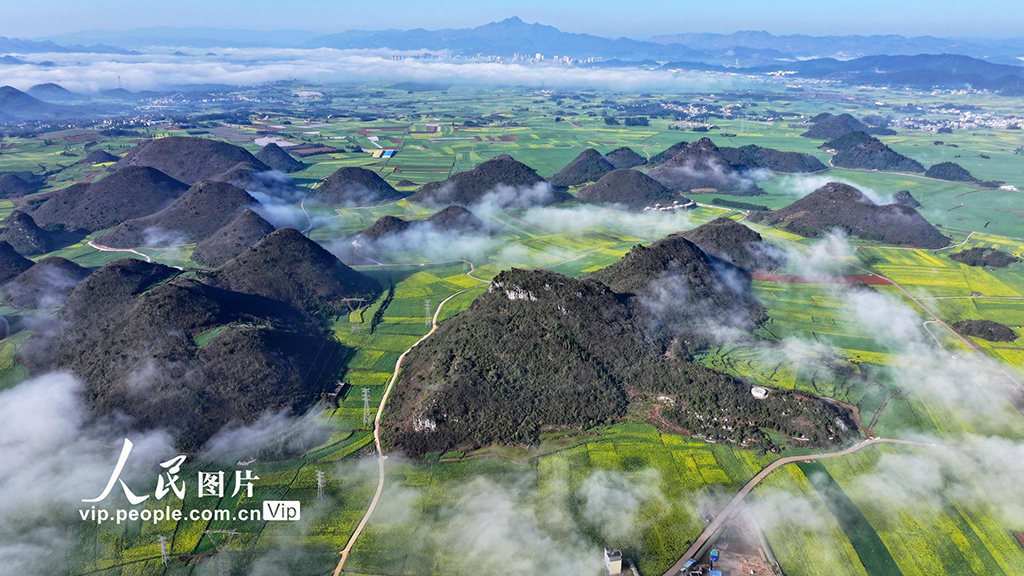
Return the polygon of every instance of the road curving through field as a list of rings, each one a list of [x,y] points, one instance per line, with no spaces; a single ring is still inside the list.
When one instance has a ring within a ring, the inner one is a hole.
[[[445,304],[455,297],[475,288],[467,288],[452,294],[440,302],[432,318],[432,326],[429,332],[422,337],[400,355],[396,363],[393,374],[386,387],[375,415],[373,433],[378,469],[378,483],[373,497],[367,510],[360,521],[345,547],[340,553],[340,559],[334,571],[334,576],[339,576],[348,557],[355,543],[368,522],[379,502],[384,486],[385,478],[384,457],[380,435],[380,428],[381,418],[387,401],[400,373],[403,362],[409,352],[432,335],[438,329],[440,314]]]
[[[699,558],[703,549],[712,544],[715,537],[743,502],[745,497],[762,481],[775,470],[785,465],[810,460],[826,459],[849,455],[870,446],[886,443],[907,445],[921,447],[934,447],[934,444],[904,440],[880,438],[871,438],[847,448],[835,452],[798,456],[785,457],[775,461],[763,469],[744,485],[697,538],[678,561],[662,576],[676,576],[684,569],[687,562],[692,559]]]

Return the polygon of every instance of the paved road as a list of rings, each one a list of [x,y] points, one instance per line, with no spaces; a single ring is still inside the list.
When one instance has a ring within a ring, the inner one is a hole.
[[[152,262],[151,258],[147,255],[132,249],[122,249],[114,248],[98,244],[91,240],[86,243],[91,247],[102,252],[121,252],[132,253],[142,257],[147,262]]]
[[[378,482],[375,493],[367,510],[347,544],[340,554],[340,560],[333,572],[334,576],[339,576],[348,557],[356,541],[368,522],[378,503],[383,490],[385,480],[384,457],[380,436],[380,422],[386,402],[399,375],[403,361],[409,352],[435,332],[439,326],[438,322],[442,309],[447,302],[456,296],[471,289],[464,289],[449,296],[439,304],[433,316],[431,330],[399,356],[392,376],[388,383],[375,416],[373,433],[377,456],[378,472]]]
[[[687,550],[679,560],[666,572],[663,576],[675,576],[683,569],[686,562],[694,557],[709,543],[742,503],[745,497],[765,478],[775,470],[785,465],[808,460],[815,460],[839,457],[851,454],[872,445],[886,443],[926,447],[933,446],[932,444],[893,439],[872,438],[840,451],[802,456],[792,456],[779,459],[767,466],[751,479],[730,501]]]

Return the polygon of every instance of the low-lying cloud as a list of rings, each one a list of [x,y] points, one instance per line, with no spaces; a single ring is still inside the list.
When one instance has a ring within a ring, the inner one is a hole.
[[[52,373],[29,380],[0,393],[0,441],[3,456],[0,460],[0,565],[6,573],[35,576],[67,572],[66,556],[81,535],[70,525],[79,516],[73,508],[89,508],[80,501],[98,496],[111,474],[124,438],[125,424],[112,415],[101,421],[93,421],[80,397],[82,383],[69,373]],[[138,493],[149,491],[158,461],[174,453],[168,434],[156,432],[131,435],[134,447],[121,477]],[[119,487],[111,496],[124,502]]]
[[[134,90],[158,90],[165,87],[198,84],[250,85],[293,79],[319,83],[382,82],[409,81],[466,85],[521,86],[544,88],[614,88],[621,91],[662,90],[695,92],[727,88],[735,82],[735,75],[694,72],[676,72],[621,69],[577,68],[490,63],[459,63],[453,60],[408,58],[393,60],[392,56],[414,54],[387,50],[289,49],[215,49],[216,56],[177,56],[166,54],[127,55],[60,53],[22,55],[31,62],[52,61],[53,67],[30,64],[4,67],[4,82],[23,90],[40,83],[54,82],[72,91],[91,93],[119,86],[118,76]]]
[[[552,233],[581,234],[598,230],[607,230],[635,237],[644,238],[655,236],[661,237],[693,227],[694,221],[690,213],[684,210],[665,212],[631,212],[600,206],[580,204],[569,206],[538,207],[527,210],[519,217],[524,221],[542,230]]]
[[[781,192],[801,198],[808,195],[827,184],[836,182],[852,186],[863,192],[872,202],[879,205],[892,203],[892,194],[880,192],[860,184],[831,175],[805,174],[791,174],[779,177],[775,187]]]

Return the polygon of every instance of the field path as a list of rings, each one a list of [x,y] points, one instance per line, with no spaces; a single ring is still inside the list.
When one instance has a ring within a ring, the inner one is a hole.
[[[375,493],[366,512],[360,521],[345,547],[340,553],[340,559],[333,573],[334,576],[340,576],[343,567],[356,541],[368,522],[378,503],[384,487],[385,479],[384,461],[386,457],[383,453],[380,437],[380,423],[384,408],[391,391],[399,376],[402,364],[408,353],[434,333],[438,328],[440,314],[445,304],[453,298],[474,288],[467,288],[454,293],[440,302],[433,316],[431,330],[400,355],[396,363],[395,369],[382,397],[375,416],[373,433],[378,467],[378,482]],[[470,263],[471,269],[467,274],[473,279],[481,280],[470,275],[472,271],[472,263]]]
[[[312,192],[314,187],[322,183],[327,178],[321,178],[315,182],[308,184],[305,193],[304,193],[300,202],[300,207],[304,214],[307,220],[307,227],[301,231],[303,234],[307,234],[313,229],[313,223],[311,218],[304,205],[307,195]]]
[[[939,317],[900,284],[894,280],[876,272],[870,270],[859,265],[850,263],[850,265],[863,271],[869,274],[883,278],[888,281],[894,286],[905,296],[931,317],[925,324],[929,322],[939,324],[945,328],[959,339],[963,343],[978,353],[983,353],[982,349],[974,342],[960,334]]]
[[[307,190],[307,192],[303,194],[302,200],[300,202],[300,207],[304,214],[307,220],[307,226],[301,232],[304,234],[308,234],[311,230],[313,226],[312,220],[304,205],[306,197],[310,192],[312,190]]]
[[[371,265],[355,265],[351,267],[355,269],[364,268],[374,268],[379,267],[385,269],[389,267],[422,267],[460,262],[466,264],[470,267],[469,271],[465,273],[469,277],[484,283],[490,283],[490,281],[473,275],[475,270],[475,266],[473,262],[465,259],[456,259],[440,261],[405,263],[383,263],[357,252],[355,255],[375,263]]]
[[[741,488],[739,492],[735,495],[686,551],[683,555],[663,576],[675,576],[684,569],[687,561],[700,557],[703,550],[712,544],[715,536],[744,501],[745,497],[762,481],[775,470],[785,465],[808,460],[815,460],[839,457],[849,455],[872,445],[884,443],[899,444],[922,447],[931,447],[936,445],[926,443],[895,439],[877,438],[871,438],[848,448],[834,452],[800,456],[792,456],[779,459],[764,468]]]
[[[142,257],[148,263],[152,262],[151,258],[147,255],[132,249],[120,249],[97,244],[91,240],[86,243],[91,247],[102,252],[121,252],[132,253]]]

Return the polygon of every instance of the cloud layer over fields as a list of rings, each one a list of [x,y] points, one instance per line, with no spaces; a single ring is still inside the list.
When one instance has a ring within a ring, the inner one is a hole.
[[[609,88],[626,91],[661,89],[680,91],[702,91],[726,88],[732,83],[731,75],[612,69],[559,68],[555,74],[550,66],[528,66],[491,63],[458,63],[454,60],[390,59],[401,53],[383,50],[291,49],[253,49],[195,50],[180,48],[184,53],[195,52],[195,56],[175,56],[167,54],[120,55],[92,54],[35,54],[23,56],[29,62],[52,62],[54,66],[22,65],[2,67],[4,83],[23,90],[40,83],[55,82],[70,90],[88,93],[118,87],[118,76],[134,91],[158,89],[162,87],[206,83],[244,85],[296,79],[305,81],[330,83],[414,81],[418,82],[559,88],[580,87]],[[209,51],[217,55],[206,56]]]

